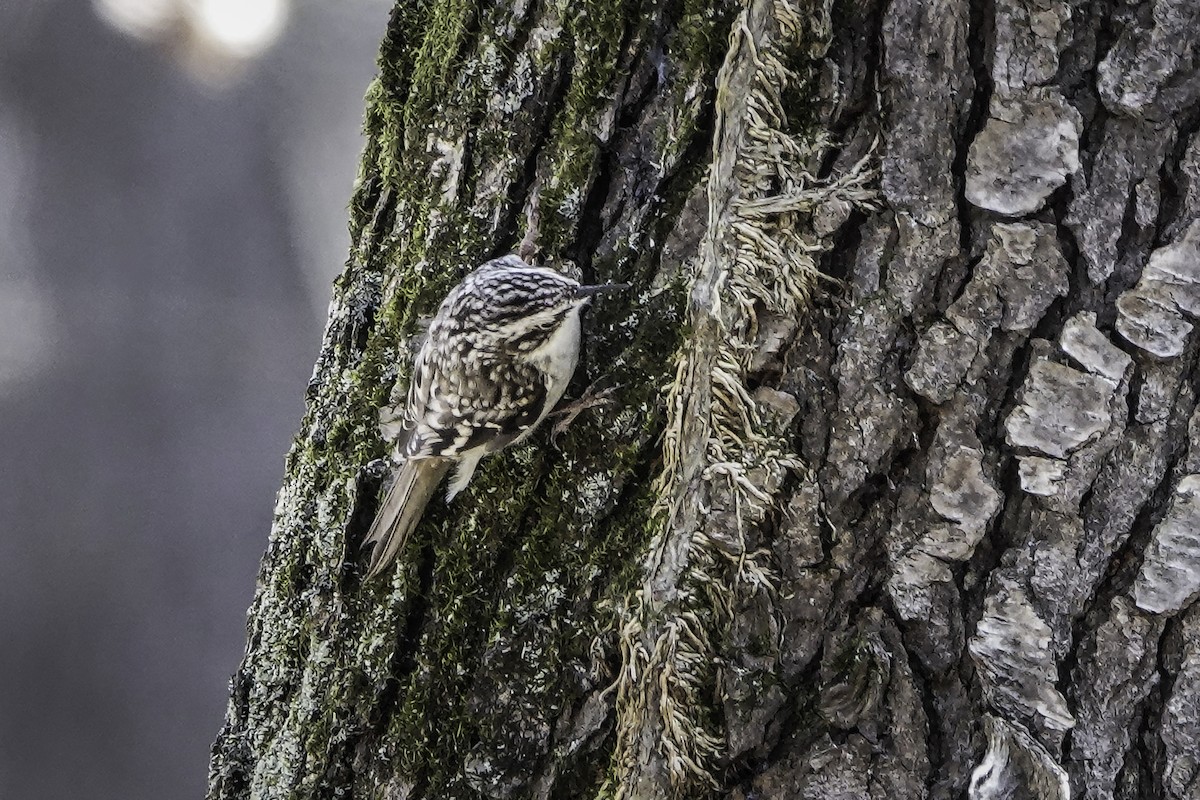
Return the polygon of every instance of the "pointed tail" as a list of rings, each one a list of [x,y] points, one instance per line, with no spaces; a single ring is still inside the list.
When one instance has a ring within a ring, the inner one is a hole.
[[[439,458],[407,459],[389,490],[363,545],[373,544],[369,567],[365,580],[369,580],[379,574],[397,557],[409,535],[419,522],[426,506],[438,485],[452,463],[450,459]]]

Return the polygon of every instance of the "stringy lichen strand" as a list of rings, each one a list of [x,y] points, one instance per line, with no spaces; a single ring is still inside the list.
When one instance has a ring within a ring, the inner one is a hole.
[[[716,131],[709,174],[707,231],[693,279],[690,325],[696,333],[678,356],[675,378],[668,391],[663,467],[656,481],[658,531],[646,563],[646,582],[623,605],[620,644],[623,665],[616,682],[618,724],[612,771],[602,793],[617,798],[646,796],[646,775],[653,784],[654,759],[666,770],[672,792],[685,794],[718,787],[717,762],[724,742],[709,702],[716,679],[717,644],[731,619],[734,592],[774,592],[772,569],[763,553],[746,552],[745,528],[763,521],[787,473],[802,466],[779,433],[763,420],[748,387],[749,359],[754,352],[758,309],[795,317],[807,307],[820,275],[815,258],[833,245],[812,230],[811,213],[827,203],[868,206],[875,201],[873,155],[865,156],[845,174],[820,182],[808,170],[831,145],[804,120],[789,120],[781,98],[790,91],[815,92],[813,77],[830,39],[829,3],[753,2],[735,20],[725,61],[718,78]],[[720,497],[733,507],[733,537],[706,517]],[[739,93],[733,83],[746,80],[751,91]],[[702,504],[699,513],[688,513],[688,503]],[[655,595],[668,585],[666,602]],[[646,753],[646,741],[654,741],[654,753]],[[649,725],[662,735],[645,735]]]

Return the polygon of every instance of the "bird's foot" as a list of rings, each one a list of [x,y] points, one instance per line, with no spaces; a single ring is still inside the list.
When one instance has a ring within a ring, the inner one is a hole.
[[[589,409],[608,406],[616,403],[612,396],[620,386],[615,386],[596,391],[594,384],[584,391],[583,396],[578,399],[560,406],[551,412],[550,416],[561,417],[555,421],[551,431],[551,437],[552,441],[566,431],[583,412]]]

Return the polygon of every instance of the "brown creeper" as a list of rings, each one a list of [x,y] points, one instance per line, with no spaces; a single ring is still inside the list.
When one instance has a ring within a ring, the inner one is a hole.
[[[467,486],[481,458],[527,437],[559,401],[577,365],[581,333],[579,313],[592,294],[628,288],[627,283],[587,286],[549,269],[531,266],[517,256],[511,255],[488,261],[465,277],[443,301],[415,358],[401,433],[394,447],[400,467],[363,545],[374,544],[367,579],[377,575],[395,558],[419,520],[436,487],[452,465],[458,467],[445,495],[448,501]]]

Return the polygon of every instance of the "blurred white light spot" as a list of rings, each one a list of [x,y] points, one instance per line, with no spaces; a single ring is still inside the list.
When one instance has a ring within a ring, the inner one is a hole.
[[[163,46],[199,84],[222,88],[237,78],[248,64],[261,55],[280,37],[292,0],[91,0],[98,16],[113,28],[131,37]]]
[[[155,40],[160,38],[177,22],[180,12],[178,0],[93,0],[93,5],[99,17],[116,29],[126,34],[142,40]]]
[[[285,0],[192,0],[189,9],[190,15],[200,34],[205,36],[234,56],[248,58],[259,54],[273,43],[282,30],[287,8]]]

